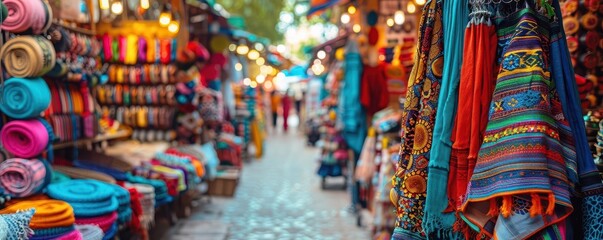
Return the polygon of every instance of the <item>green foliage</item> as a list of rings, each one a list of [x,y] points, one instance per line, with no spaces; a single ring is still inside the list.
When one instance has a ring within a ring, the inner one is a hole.
[[[276,30],[276,25],[278,24],[281,11],[284,9],[286,2],[283,0],[216,0],[216,3],[221,4],[230,14],[242,17],[245,21],[246,28],[245,30],[258,36],[269,38],[272,42],[278,42],[282,40],[283,34]]]

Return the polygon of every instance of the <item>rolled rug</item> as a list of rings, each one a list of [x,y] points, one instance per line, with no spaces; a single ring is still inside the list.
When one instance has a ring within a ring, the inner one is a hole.
[[[68,202],[73,208],[76,219],[94,217],[109,214],[116,211],[118,207],[118,202],[114,195],[114,189],[108,184],[95,180],[85,179],[78,179],[57,183],[53,183],[48,186],[47,193],[52,198]]]
[[[83,239],[88,240],[102,240],[104,236],[104,233],[101,228],[95,225],[91,224],[85,224],[83,225],[77,225],[75,226],[77,230],[81,233]]]
[[[15,119],[26,119],[38,117],[44,111],[49,107],[51,100],[51,93],[49,87],[43,79],[39,78],[28,79],[20,78],[10,78],[3,83],[3,94],[0,100],[3,104],[0,104],[0,110],[8,116]]]
[[[6,68],[8,74],[14,77],[33,77],[42,76],[50,71],[56,63],[56,55],[54,47],[50,41],[40,36],[19,36],[7,41],[2,48],[0,52],[0,56]]]
[[[35,34],[40,34],[47,30],[52,18],[52,12],[47,2],[40,0],[4,0],[3,3],[6,6],[8,15],[2,25],[2,29],[14,33],[20,33],[30,31]]]
[[[30,222],[29,226],[33,229],[59,228],[60,227],[69,227],[74,224],[75,220],[72,207],[67,202],[56,200],[32,200],[30,201],[22,201],[11,205],[4,209],[0,210],[0,214],[16,213],[24,209],[35,209],[35,212]]]
[[[0,184],[5,190],[8,193],[12,196],[17,198],[30,196],[41,191],[47,183],[46,180],[45,182],[47,170],[42,161],[38,160],[29,160],[14,158],[6,161],[0,164]]]
[[[49,143],[49,132],[47,127],[39,120],[35,119],[29,120],[16,120],[10,122],[3,127],[0,133],[0,138],[6,150],[16,157],[25,158],[32,158],[42,153]]]

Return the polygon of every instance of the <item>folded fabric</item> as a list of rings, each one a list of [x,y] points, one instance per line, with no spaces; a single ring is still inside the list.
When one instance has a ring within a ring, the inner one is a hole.
[[[83,150],[78,150],[78,161],[86,163],[92,163],[96,165],[110,168],[125,172],[130,171],[136,166],[120,157],[111,156],[93,151]]]
[[[78,168],[90,170],[98,172],[103,173],[112,177],[116,180],[123,181],[127,179],[126,173],[123,171],[119,171],[119,170],[108,167],[100,166],[95,163],[82,162],[78,160],[77,160],[75,161],[74,162],[74,166],[78,167]]]
[[[134,188],[140,195],[138,201],[140,205],[140,209],[135,209],[141,211],[136,216],[138,217],[140,224],[143,228],[148,228],[154,220],[155,210],[155,192],[154,188],[150,185],[142,184],[132,184],[128,183],[124,186]]]
[[[56,240],[82,240],[83,238],[83,237],[80,232],[76,229],[74,229],[74,230],[60,237],[56,238]]]
[[[34,230],[34,235],[30,238],[28,239],[33,240],[39,240],[56,239],[70,233],[71,232],[76,228],[72,225],[72,226],[65,227],[51,228],[40,229]]]
[[[7,41],[1,49],[0,54],[3,63],[4,63],[6,72],[11,76],[16,77],[35,77],[42,76],[50,71],[54,66],[56,62],[56,54],[52,43],[48,40],[40,36],[19,36]]]
[[[29,160],[14,158],[6,161],[0,164],[0,184],[8,194],[17,198],[30,196],[41,191],[49,182],[46,181],[46,176],[47,170],[44,164],[39,160]]]
[[[76,230],[78,230],[82,236],[83,240],[102,240],[104,236],[104,234],[101,228],[96,225],[90,224],[86,224],[82,225],[76,225]]]
[[[116,223],[114,223],[110,229],[104,234],[103,240],[107,240],[111,239],[117,234],[118,230],[118,224]]]
[[[18,120],[12,121],[5,125],[0,133],[0,138],[6,150],[16,157],[25,158],[32,158],[42,153],[49,143],[50,138],[48,129],[40,120],[34,119],[29,120]]]
[[[22,201],[15,204],[11,205],[4,209],[0,210],[0,214],[16,213],[25,209],[35,209],[35,212],[30,222],[29,226],[33,229],[42,229],[51,228],[68,227],[73,225],[75,220],[72,207],[67,202],[56,200],[35,200],[31,201]]]
[[[113,184],[112,186],[115,190],[114,194],[118,201],[119,206],[117,211],[118,213],[118,222],[122,224],[125,223],[129,222],[131,218],[132,211],[130,207],[130,192],[126,189],[118,185]]]
[[[118,202],[114,195],[114,189],[108,184],[95,180],[89,180],[78,179],[59,183],[53,183],[48,186],[48,195],[52,198],[62,200],[68,202],[73,208],[76,218],[82,218],[99,216],[109,214],[117,210],[118,206]]]
[[[66,174],[64,175],[75,179],[93,179],[112,184],[116,184],[116,180],[112,177],[111,176],[101,172],[90,170],[64,166],[54,166],[54,170],[59,173]]]
[[[77,225],[92,224],[100,227],[105,233],[108,232],[116,221],[118,217],[117,212],[113,212],[108,214],[100,216],[88,218],[77,218],[75,222]]]
[[[45,1],[15,0],[6,0],[2,2],[6,7],[8,15],[2,24],[2,29],[14,33],[20,33],[30,31],[35,34],[40,34],[46,31],[50,26],[52,18],[52,11]]]
[[[29,227],[29,223],[34,213],[34,209],[30,209],[18,213],[12,214],[6,214],[0,215],[0,239],[15,240],[28,239],[32,235],[32,231]]]
[[[6,206],[8,207],[9,206],[25,201],[29,201],[44,200],[50,200],[50,197],[46,196],[48,195],[41,194],[37,194],[27,197],[23,198],[13,199],[7,202]]]
[[[0,100],[3,104],[0,104],[0,110],[8,116],[14,119],[25,119],[38,117],[44,111],[49,107],[51,99],[51,95],[49,87],[43,79],[39,78],[26,79],[22,78],[10,78],[4,82],[2,86],[3,90],[3,93]]]

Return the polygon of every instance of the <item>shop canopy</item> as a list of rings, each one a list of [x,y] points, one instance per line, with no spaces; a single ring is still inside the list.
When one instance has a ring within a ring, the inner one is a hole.
[[[327,9],[337,4],[342,3],[349,2],[346,0],[310,0],[310,8],[307,14],[307,17],[310,17],[316,14],[318,14]]]

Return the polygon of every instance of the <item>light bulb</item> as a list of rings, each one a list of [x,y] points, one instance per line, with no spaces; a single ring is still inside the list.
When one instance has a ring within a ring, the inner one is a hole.
[[[265,63],[265,59],[263,57],[259,57],[256,61],[256,64],[260,66],[264,65]]]
[[[321,64],[321,60],[317,59],[316,58],[313,62],[314,66],[315,65]]]
[[[147,10],[145,9],[149,9],[150,5],[149,0],[140,0],[140,4],[141,8]]]
[[[351,5],[350,5],[347,10],[349,14],[353,14],[352,15],[356,13],[357,10],[355,6]]]
[[[100,0],[99,3],[99,8],[102,10],[106,10],[110,8],[110,5],[109,0]]]
[[[258,84],[255,82],[251,82],[250,85],[251,88],[256,88]]]
[[[236,63],[235,66],[235,70],[237,71],[241,71],[242,69],[242,64],[240,63]]]
[[[241,55],[246,55],[249,51],[249,47],[245,45],[241,45],[237,47],[237,53]]]
[[[163,12],[160,14],[159,21],[160,25],[163,27],[165,27],[169,25],[172,19],[170,18],[172,17],[170,12]]]
[[[361,30],[361,26],[358,24],[354,24],[353,26],[353,30],[355,33],[359,33]]]
[[[262,75],[258,75],[257,77],[256,75],[256,79],[257,83],[261,84],[265,82],[266,76]]]
[[[426,2],[426,0],[415,0],[415,3],[420,6],[424,5]]]
[[[260,53],[256,50],[251,50],[250,52],[249,50],[248,57],[251,60],[256,60],[260,57]]]
[[[277,46],[277,50],[279,53],[283,53],[287,50],[286,47],[287,46],[285,46],[281,44]]]
[[[177,21],[171,21],[169,25],[168,26],[168,31],[172,33],[177,33],[179,30],[179,22]]]
[[[322,60],[322,59],[326,58],[326,52],[323,50],[321,50],[317,52],[317,57]]]
[[[251,79],[249,78],[244,78],[243,83],[243,84],[248,86],[249,85],[251,84]]]
[[[237,46],[234,44],[230,44],[228,49],[232,52],[234,52],[236,50]]]
[[[258,51],[263,51],[264,49],[264,45],[260,43],[256,43],[255,45],[255,49]]]
[[[340,19],[343,24],[348,24],[350,21],[350,16],[346,13],[345,13],[341,15],[341,19]]]
[[[405,20],[405,16],[403,11],[399,10],[395,12],[394,17],[394,22],[399,25],[403,24]]]
[[[267,91],[268,90],[272,89],[273,85],[272,82],[268,81],[266,83],[265,81],[264,87]]]
[[[411,14],[416,12],[416,5],[414,3],[410,2],[408,2],[407,7],[407,12]]]
[[[121,2],[122,1],[118,1],[114,2],[111,6],[111,9],[112,13],[118,15],[122,13],[123,11],[123,6]]]
[[[390,27],[394,26],[395,22],[394,23],[394,19],[390,18],[388,18],[386,22],[388,24],[386,25]]]

